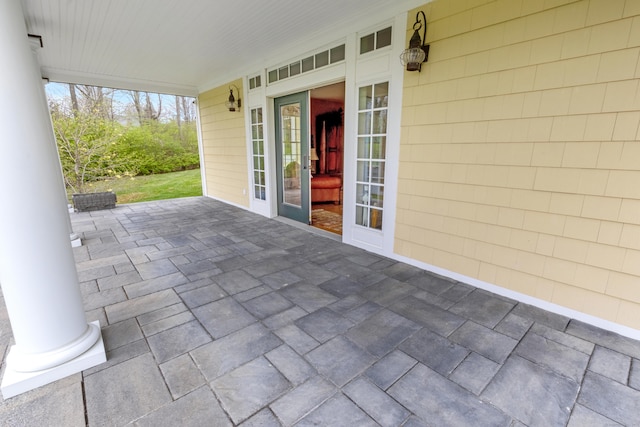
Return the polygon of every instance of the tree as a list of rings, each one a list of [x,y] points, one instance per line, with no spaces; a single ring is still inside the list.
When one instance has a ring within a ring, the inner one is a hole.
[[[124,91],[72,84],[66,84],[61,87],[68,96],[50,96],[49,104],[67,188],[76,193],[87,192],[87,184],[121,175],[130,176],[178,171],[200,167],[195,118],[195,108],[192,98],[175,96],[176,116],[173,115],[171,98],[165,95],[134,91]],[[126,103],[126,98],[131,98],[131,103]],[[163,109],[163,99],[168,107]]]
[[[83,112],[97,115],[105,119],[114,120],[113,100],[114,90],[95,86],[79,85],[68,83],[72,112],[85,111]]]
[[[66,112],[58,108],[52,118],[66,185],[75,193],[82,193],[86,191],[86,184],[115,175],[116,171],[123,166],[121,161],[113,149],[120,135],[117,123],[104,119],[98,115],[75,110]]]
[[[154,105],[148,92],[131,91],[127,91],[133,103],[133,105],[137,114],[138,122],[141,125],[147,122],[154,121],[158,121],[162,114],[162,97],[160,94],[156,94],[158,99],[156,108]]]

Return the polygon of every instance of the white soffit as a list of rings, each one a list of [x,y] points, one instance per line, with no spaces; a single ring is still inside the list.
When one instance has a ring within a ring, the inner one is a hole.
[[[223,84],[225,80],[239,77],[257,67],[265,67],[274,58],[281,57],[288,51],[300,54],[307,41],[310,49],[317,47],[318,40],[336,39],[375,23],[375,19],[389,19],[397,14],[427,2],[427,0],[234,0],[195,0],[187,1],[165,0],[22,0],[28,33],[42,36],[44,48],[37,50],[43,76],[55,81],[152,91],[192,96],[216,82]]]

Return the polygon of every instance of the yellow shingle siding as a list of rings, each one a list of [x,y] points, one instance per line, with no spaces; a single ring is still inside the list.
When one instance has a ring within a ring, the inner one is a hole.
[[[206,172],[206,183],[208,195],[217,198],[242,206],[249,207],[249,191],[246,143],[245,118],[243,110],[233,112],[229,112],[225,104],[229,96],[229,86],[225,85],[200,94],[199,102],[203,149]],[[242,85],[241,79],[230,83],[241,89]],[[238,95],[234,87],[234,95]]]
[[[640,2],[633,0],[436,0],[408,13],[408,41],[417,9],[427,14],[430,54],[420,73],[405,73],[395,249],[396,253],[640,330],[640,25]]]

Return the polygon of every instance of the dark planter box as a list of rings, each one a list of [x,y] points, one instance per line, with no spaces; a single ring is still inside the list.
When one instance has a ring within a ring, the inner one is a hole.
[[[116,202],[116,194],[112,192],[101,192],[97,193],[87,193],[73,194],[72,197],[74,208],[79,212],[107,209],[111,209],[115,208]]]

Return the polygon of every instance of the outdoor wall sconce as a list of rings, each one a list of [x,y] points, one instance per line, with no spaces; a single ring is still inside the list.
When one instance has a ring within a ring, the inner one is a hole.
[[[401,64],[405,66],[407,71],[421,71],[421,64],[427,61],[429,50],[429,44],[422,45],[423,41],[426,41],[426,17],[423,11],[418,11],[416,17],[416,21],[413,25],[414,32],[410,40],[408,49],[405,49],[400,56]],[[423,29],[423,33],[422,40],[419,34],[419,29]],[[421,16],[422,22],[420,19]]]
[[[229,86],[230,94],[228,98],[228,100],[225,104],[229,111],[232,112],[236,111],[236,108],[239,109],[241,108],[241,100],[239,96],[239,89],[234,85]],[[236,90],[238,94],[238,97],[237,102],[234,96],[232,87],[231,86],[235,87]]]

